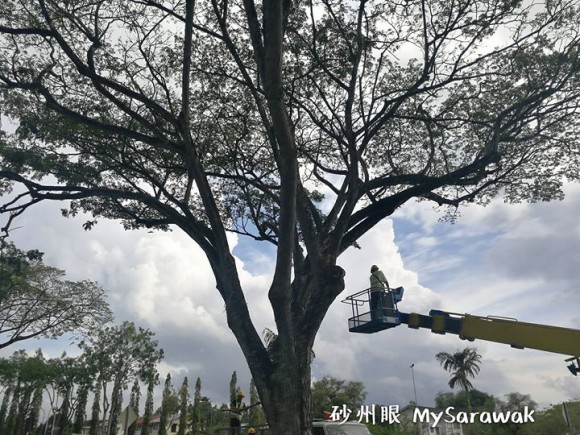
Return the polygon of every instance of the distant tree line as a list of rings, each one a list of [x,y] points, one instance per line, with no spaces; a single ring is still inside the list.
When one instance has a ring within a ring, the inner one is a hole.
[[[563,404],[554,404],[545,409],[539,409],[537,404],[530,395],[517,392],[513,392],[506,395],[501,399],[475,389],[470,392],[472,412],[492,411],[499,412],[523,412],[526,407],[530,410],[534,410],[534,422],[522,423],[500,423],[484,424],[477,422],[464,426],[464,433],[476,435],[548,435],[569,433],[570,430],[563,416]],[[435,398],[436,407],[443,409],[452,406],[457,410],[467,410],[467,402],[465,390],[456,393],[446,392],[439,392]],[[580,430],[580,400],[566,403],[571,425],[576,431]]]
[[[152,331],[135,326],[132,321],[110,326],[113,316],[105,298],[104,290],[92,281],[66,281],[64,271],[44,264],[43,253],[37,250],[24,251],[0,237],[0,349],[28,339],[37,337],[56,338],[66,333],[75,333],[83,339],[77,344],[82,354],[73,358],[64,353],[58,358],[45,358],[40,348],[31,356],[21,349],[8,358],[0,358],[0,434],[45,434],[66,435],[80,432],[87,428],[90,435],[116,435],[124,403],[123,395],[130,387],[128,406],[139,413],[141,402],[141,388],[145,390],[144,410],[141,421],[143,435],[149,435],[151,418],[155,415],[160,419],[159,434],[166,435],[169,423],[179,414],[178,435],[211,433],[213,428],[227,426],[229,422],[228,404],[214,405],[209,398],[201,395],[201,379],[197,377],[192,402],[190,398],[187,377],[178,392],[172,387],[171,373],[166,377],[161,406],[155,409],[153,393],[160,380],[157,366],[163,356]],[[259,403],[256,387],[252,380],[249,399],[252,406],[244,417],[244,422],[257,426],[265,424],[264,412]],[[230,381],[230,392],[238,389],[236,371]],[[133,435],[136,430],[135,421],[128,429],[129,435]]]
[[[435,359],[440,363],[444,370],[450,373],[450,379],[448,383],[451,389],[461,387],[459,392],[439,392],[434,399],[437,410],[444,410],[452,406],[456,412],[496,412],[506,414],[516,412],[525,413],[526,408],[533,411],[533,421],[522,423],[510,421],[503,423],[481,423],[476,419],[474,423],[464,424],[462,428],[464,434],[469,435],[546,435],[574,433],[574,429],[580,429],[580,401],[566,404],[569,418],[568,423],[563,417],[563,404],[551,405],[548,409],[539,410],[537,404],[530,395],[513,392],[505,395],[505,399],[501,399],[475,389],[469,378],[474,378],[480,372],[481,356],[475,347],[467,347],[452,353],[446,352],[440,352],[435,355]],[[412,435],[417,433],[417,425],[412,422],[405,422],[401,425],[391,425],[381,424],[368,427],[373,435]]]
[[[77,357],[70,357],[63,353],[59,358],[46,359],[40,349],[31,356],[21,349],[9,357],[0,359],[0,434],[22,435],[51,433],[57,435],[68,435],[88,431],[89,435],[116,435],[119,428],[124,428],[124,422],[120,420],[121,410],[127,405],[140,415],[139,423],[142,435],[167,435],[171,425],[177,421],[177,435],[197,435],[212,434],[216,428],[229,426],[229,404],[213,404],[210,398],[202,395],[200,377],[196,379],[192,399],[189,389],[188,378],[184,378],[179,391],[173,387],[171,373],[166,376],[160,406],[155,407],[153,392],[159,381],[158,365],[164,353],[157,349],[152,333],[127,322],[119,326],[108,327],[96,333],[94,337],[80,343],[83,353]],[[266,424],[264,413],[259,403],[256,387],[251,380],[247,405],[253,405],[244,413],[243,422],[249,425],[258,427]],[[128,427],[128,435],[136,434],[137,421],[132,421]],[[237,376],[235,371],[231,378],[234,391],[238,391]],[[154,416],[158,417],[159,429],[151,429]],[[128,403],[123,400],[123,393],[129,388]],[[142,387],[146,390],[144,404],[141,395]]]
[[[163,354],[158,350],[150,332],[126,323],[120,326],[105,328],[91,341],[82,342],[82,355],[73,358],[64,354],[58,358],[46,359],[39,349],[33,356],[21,351],[15,352],[11,357],[0,359],[0,387],[3,393],[0,405],[0,433],[18,435],[52,433],[62,435],[77,433],[89,427],[89,435],[113,435],[124,423],[118,419],[123,405],[123,393],[131,383],[128,399],[129,406],[139,412],[142,406],[141,389],[146,388],[146,396],[140,422],[142,435],[168,435],[171,423],[178,422],[178,435],[210,435],[215,429],[227,427],[229,423],[229,405],[225,403],[218,405],[202,394],[201,378],[197,378],[191,396],[187,377],[183,378],[180,389],[173,388],[171,373],[166,375],[160,407],[154,407],[153,392],[160,379],[156,367]],[[570,430],[563,417],[562,403],[539,411],[537,404],[529,395],[513,392],[501,399],[476,389],[440,393],[434,398],[436,408],[443,409],[452,406],[456,411],[489,412],[523,411],[525,407],[534,411],[534,423],[475,423],[462,426],[465,435],[551,435],[555,433],[566,433]],[[351,418],[356,420],[356,411],[366,404],[366,391],[363,383],[326,376],[315,381],[312,386],[312,405],[314,418],[321,418],[335,406],[345,405],[353,411]],[[263,409],[259,406],[257,392],[252,381],[244,406],[254,405],[243,416],[243,424],[259,427],[266,424]],[[377,418],[377,423],[367,425],[373,435],[413,435],[416,429],[405,424],[382,424]],[[580,402],[567,403],[570,424],[577,430],[580,426]],[[235,370],[230,380],[230,396],[240,390]],[[138,356],[137,348],[147,349],[147,345],[156,358]],[[151,430],[149,423],[154,415],[159,418],[160,429]],[[138,425],[134,422],[129,426],[128,435],[134,435]],[[88,407],[91,417],[88,422],[83,418]],[[46,415],[40,409],[47,408],[55,411]],[[105,348],[112,353],[104,357]],[[121,354],[125,356],[122,362],[117,359]],[[120,338],[115,344],[112,335]],[[134,358],[126,358],[133,351]]]
[[[76,357],[69,357],[65,352],[58,358],[46,359],[40,349],[32,357],[21,350],[14,353],[11,357],[0,359],[0,384],[3,394],[0,410],[0,433],[15,435],[38,432],[43,434],[44,428],[39,425],[40,412],[48,407],[48,417],[44,423],[50,425],[51,432],[58,435],[66,435],[73,432],[80,433],[86,424],[85,415],[90,393],[93,398],[90,423],[90,435],[115,433],[123,401],[122,394],[132,380],[139,380],[154,385],[158,378],[156,366],[163,356],[163,352],[159,349],[151,331],[136,327],[133,323],[125,322],[121,325],[105,327],[95,331],[78,344],[83,353]]]

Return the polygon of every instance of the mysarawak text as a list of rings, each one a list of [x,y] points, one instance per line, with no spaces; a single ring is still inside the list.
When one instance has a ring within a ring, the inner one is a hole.
[[[534,422],[533,415],[534,411],[525,406],[523,411],[518,411],[492,412],[488,411],[478,412],[454,412],[454,407],[447,407],[444,411],[434,412],[429,409],[423,409],[415,408],[413,415],[413,423],[427,423],[433,427],[437,426],[442,418],[444,422],[451,423],[459,423],[463,424],[479,422],[484,423],[507,423],[509,422],[519,424],[529,422]]]

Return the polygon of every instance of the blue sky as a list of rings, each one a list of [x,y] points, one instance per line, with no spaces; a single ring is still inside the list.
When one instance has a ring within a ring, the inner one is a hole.
[[[496,199],[488,207],[470,206],[455,224],[437,221],[441,215],[427,203],[409,203],[360,240],[361,249],[350,248],[339,261],[346,272],[346,289],[341,298],[367,287],[370,264],[379,264],[392,284],[406,287],[405,299],[399,305],[401,311],[427,314],[433,308],[463,313],[512,317],[525,321],[580,328],[579,275],[580,215],[580,186],[567,184],[564,202],[509,205]],[[60,214],[61,204],[41,204],[20,218],[11,237],[21,249],[41,249],[47,263],[65,270],[71,279],[95,279],[108,291],[108,298],[118,321],[129,320],[155,331],[166,356],[160,368],[163,376],[170,371],[175,385],[180,385],[184,376],[202,379],[202,392],[216,402],[226,402],[231,374],[236,369],[241,386],[248,389],[250,372],[226,323],[225,313],[206,259],[194,243],[178,231],[164,233],[126,232],[117,222],[101,221],[91,232],[82,231],[83,219],[63,219]],[[351,308],[337,300],[329,311],[315,343],[314,379],[327,375],[364,382],[368,392],[367,403],[404,405],[414,398],[410,367],[413,362],[419,404],[432,405],[436,392],[449,391],[447,375],[433,357],[439,351],[451,352],[473,344],[483,356],[480,375],[473,382],[476,388],[499,397],[514,391],[529,395],[543,406],[580,397],[580,378],[572,377],[563,363],[566,356],[531,350],[516,350],[504,345],[477,341],[468,344],[451,335],[439,336],[424,330],[415,331],[404,326],[370,335],[348,333],[347,323]],[[275,260],[271,251],[232,237],[250,310],[258,331],[274,326],[266,295]],[[22,347],[33,349],[42,344],[48,357],[59,355],[64,349],[74,354],[74,348],[65,339],[52,342],[33,341],[1,351],[5,356]]]

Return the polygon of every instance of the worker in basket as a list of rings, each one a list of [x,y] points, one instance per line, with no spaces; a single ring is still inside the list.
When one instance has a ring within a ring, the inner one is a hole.
[[[389,299],[385,293],[389,286],[388,282],[384,274],[376,264],[371,267],[370,284],[370,302],[371,318],[376,319],[381,318],[383,314],[382,311],[386,306]],[[392,308],[392,298],[391,301],[390,308]]]
[[[404,290],[402,286],[391,290],[389,284],[383,272],[375,265],[371,266],[370,285],[370,301],[371,319],[378,319],[382,318],[389,312],[386,310],[392,310],[395,308],[395,304],[401,301],[403,296]]]

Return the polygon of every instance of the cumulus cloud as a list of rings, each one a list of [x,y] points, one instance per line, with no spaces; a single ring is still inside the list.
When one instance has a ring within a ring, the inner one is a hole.
[[[464,210],[461,218],[456,224],[434,223],[438,215],[424,203],[409,205],[395,220],[395,228],[413,229],[413,237],[407,240],[407,233],[397,239],[405,258],[411,258],[413,270],[418,271],[422,283],[440,295],[444,309],[455,312],[510,317],[529,322],[556,325],[580,329],[578,311],[580,307],[577,269],[580,226],[577,217],[580,211],[580,186],[570,184],[565,187],[566,199],[561,202],[508,205],[497,199],[487,207],[472,206]],[[475,382],[476,387],[499,396],[515,391],[531,394],[536,401],[545,405],[579,396],[578,388],[572,387],[565,389],[554,387],[560,380],[570,378],[564,363],[565,356],[530,350],[516,350],[500,344],[488,343],[478,340],[471,345],[476,345],[484,356],[482,372]],[[432,249],[415,253],[410,251],[419,245],[413,242],[416,237],[435,238],[441,243],[431,243]],[[490,367],[495,371],[494,375],[486,378],[485,373]]]

